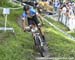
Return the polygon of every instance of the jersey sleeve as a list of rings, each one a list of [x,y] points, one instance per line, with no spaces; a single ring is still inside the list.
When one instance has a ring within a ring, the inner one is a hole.
[[[28,16],[24,13],[23,12],[22,17],[26,17]]]
[[[34,14],[38,14],[38,13],[35,9],[31,9],[31,12]]]

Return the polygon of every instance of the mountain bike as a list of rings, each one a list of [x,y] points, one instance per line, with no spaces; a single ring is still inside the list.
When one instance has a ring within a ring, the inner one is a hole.
[[[45,57],[46,53],[48,48],[47,48],[46,44],[43,39],[42,36],[41,32],[40,27],[37,27],[36,25],[32,25],[28,27],[26,27],[26,31],[27,30],[31,32],[34,39],[35,47],[39,52],[42,57]]]

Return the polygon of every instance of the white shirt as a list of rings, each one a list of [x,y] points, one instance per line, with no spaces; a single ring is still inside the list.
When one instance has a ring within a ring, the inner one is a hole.
[[[62,9],[62,13],[66,13],[67,9],[68,8],[64,7]]]

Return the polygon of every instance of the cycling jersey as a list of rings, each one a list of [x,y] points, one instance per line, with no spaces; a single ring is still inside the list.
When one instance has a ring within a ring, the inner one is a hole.
[[[27,17],[31,17],[37,14],[36,10],[35,10],[32,8],[30,8],[29,12],[30,10],[30,16],[29,16],[24,12],[22,15],[22,17],[27,18]]]
[[[30,10],[30,14],[29,15],[24,12],[22,15],[22,20],[27,20],[28,21],[28,25],[34,24],[38,25],[39,23],[38,18],[37,20],[37,15],[35,14],[37,14],[36,10],[35,10],[32,8],[30,8],[29,12]]]

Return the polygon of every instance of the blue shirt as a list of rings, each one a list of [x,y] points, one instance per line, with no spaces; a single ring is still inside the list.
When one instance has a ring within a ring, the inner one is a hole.
[[[36,10],[35,10],[32,8],[30,8],[29,12],[30,10],[30,16],[33,16],[37,13]],[[23,17],[27,18],[28,16],[25,12],[22,14],[22,18]]]
[[[59,3],[60,2],[55,2],[54,5],[56,7],[58,7]]]

